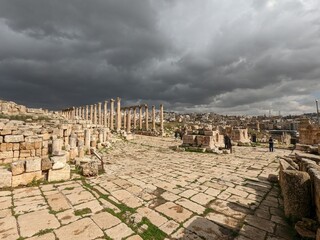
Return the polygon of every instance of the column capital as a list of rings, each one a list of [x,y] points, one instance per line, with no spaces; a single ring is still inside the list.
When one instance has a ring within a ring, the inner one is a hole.
[[[115,100],[114,99],[110,99],[110,102],[115,102]]]

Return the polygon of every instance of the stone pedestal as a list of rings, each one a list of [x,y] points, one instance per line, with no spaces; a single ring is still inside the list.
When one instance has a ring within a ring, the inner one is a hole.
[[[57,155],[61,154],[63,144],[63,140],[61,139],[55,138],[57,139],[53,139],[52,142],[52,153],[53,155]]]
[[[56,181],[69,180],[70,178],[70,167],[67,163],[64,168],[57,170],[49,170],[48,179],[49,182]]]

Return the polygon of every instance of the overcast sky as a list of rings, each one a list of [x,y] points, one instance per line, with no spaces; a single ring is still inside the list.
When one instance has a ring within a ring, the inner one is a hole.
[[[53,109],[90,104],[112,98],[121,97],[124,105],[145,103],[158,105],[163,102],[166,110],[215,112],[225,114],[266,114],[271,109],[273,113],[292,114],[307,112],[315,112],[315,99],[320,97],[320,0],[150,0],[0,0],[0,98],[14,101],[29,106]]]

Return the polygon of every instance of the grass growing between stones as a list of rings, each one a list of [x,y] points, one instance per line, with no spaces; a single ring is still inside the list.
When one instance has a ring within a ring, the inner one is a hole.
[[[139,223],[137,227],[139,228],[140,227],[143,225],[147,225],[148,226],[147,230],[146,230],[142,233],[140,235],[143,239],[148,240],[160,240],[165,239],[167,235],[162,231],[150,222],[147,218],[143,217],[141,222]]]
[[[93,212],[91,210],[90,208],[83,208],[85,209],[80,209],[75,211],[74,214],[75,212],[75,216],[82,216]]]
[[[43,229],[41,230],[37,233],[34,235],[39,236],[52,232],[54,230],[52,229]]]

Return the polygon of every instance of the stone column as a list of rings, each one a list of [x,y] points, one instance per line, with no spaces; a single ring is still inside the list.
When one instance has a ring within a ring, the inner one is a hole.
[[[116,100],[112,99],[110,101],[110,115],[109,126],[110,130],[114,130],[114,101]]]
[[[164,136],[164,132],[163,121],[164,116],[163,118],[163,106],[164,105],[160,104],[160,128],[161,136]]]
[[[82,108],[82,112],[81,117],[84,121],[86,119],[86,115],[85,114],[86,110],[84,106]]]
[[[97,104],[94,104],[94,109],[93,116],[94,114],[93,118],[94,118],[93,122],[96,126],[97,122]]]
[[[89,108],[87,104],[86,106],[86,111],[85,116],[85,120],[88,121],[89,116],[89,112],[88,114]]]
[[[139,129],[142,130],[142,107],[140,104],[139,109]]]
[[[126,113],[126,108],[124,108],[123,111],[123,128],[125,131],[127,126],[126,123],[127,118]]]
[[[108,116],[107,111],[107,105],[108,101],[105,101],[104,104],[104,126],[107,127],[107,120]]]
[[[148,121],[149,116],[148,115],[148,106],[146,103],[145,108],[145,130],[148,131],[149,130]]]
[[[98,104],[98,124],[101,125],[102,123],[102,113],[101,108],[102,104],[100,101]]]
[[[90,105],[90,119],[92,125],[93,123],[93,105]]]
[[[121,128],[121,100],[118,96],[117,98],[117,116],[116,120],[117,118],[117,124],[116,129],[118,132]]]
[[[136,129],[136,107],[134,107],[133,110],[133,129]]]
[[[75,111],[76,113],[76,110],[74,106],[72,109],[72,119],[74,120],[76,115]]]
[[[84,134],[85,148],[90,149],[91,136],[90,129],[85,129]]]
[[[153,104],[152,109],[152,131],[155,131],[156,130],[155,123],[155,107]]]
[[[129,106],[127,117],[127,125],[126,129],[127,133],[130,133],[131,131],[131,109]]]

